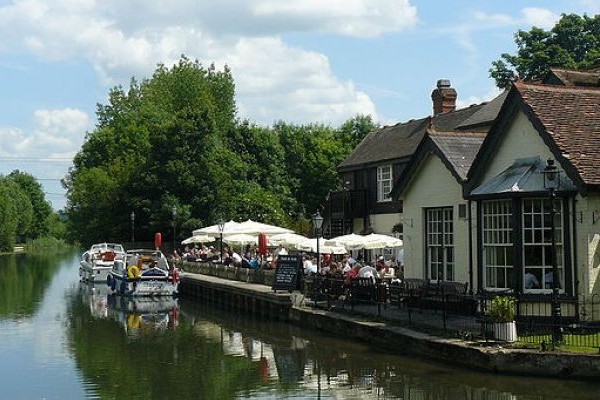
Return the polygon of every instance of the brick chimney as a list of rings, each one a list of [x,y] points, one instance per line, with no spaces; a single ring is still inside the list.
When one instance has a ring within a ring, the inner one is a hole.
[[[437,81],[437,88],[433,90],[431,96],[433,103],[433,111],[434,115],[448,112],[456,110],[456,103],[457,93],[455,89],[451,87],[450,80],[446,79],[441,79]]]

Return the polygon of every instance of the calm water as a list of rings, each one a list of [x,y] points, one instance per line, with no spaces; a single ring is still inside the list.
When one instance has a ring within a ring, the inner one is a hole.
[[[387,355],[379,349],[275,323],[264,322],[251,317],[208,307],[189,300],[150,302],[133,302],[109,296],[102,284],[95,287],[78,283],[78,255],[40,257],[22,256],[0,258],[0,399],[296,399],[517,400],[546,399],[600,399],[600,384],[530,378],[503,377],[451,368],[410,358]]]

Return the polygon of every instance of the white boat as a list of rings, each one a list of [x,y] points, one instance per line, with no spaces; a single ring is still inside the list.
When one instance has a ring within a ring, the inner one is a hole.
[[[117,294],[131,296],[168,296],[176,294],[179,280],[179,271],[175,268],[171,269],[164,254],[160,250],[144,249],[137,249],[133,250],[128,250],[124,260],[117,260],[110,271],[106,282],[113,292]]]
[[[109,273],[113,268],[115,260],[123,260],[125,257],[125,250],[121,244],[113,243],[98,243],[93,245],[90,249],[83,253],[81,258],[79,272],[81,280],[93,282],[106,282]]]

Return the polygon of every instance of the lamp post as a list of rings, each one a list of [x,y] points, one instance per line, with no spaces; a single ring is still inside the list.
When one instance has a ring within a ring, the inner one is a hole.
[[[220,259],[222,263],[223,261],[223,235],[225,223],[222,218],[218,224],[218,228],[220,236]]]
[[[552,259],[552,323],[553,331],[552,336],[553,346],[563,341],[561,327],[561,306],[559,298],[560,282],[559,276],[555,233],[556,235],[555,217],[557,212],[555,204],[556,198],[556,191],[560,185],[560,173],[553,159],[548,159],[543,172],[544,176],[544,187],[548,192],[551,204],[550,212],[551,216],[551,237]]]
[[[132,210],[130,215],[131,227],[131,238],[132,246],[135,247],[134,242],[135,244],[135,212],[133,211]]]
[[[317,252],[317,271],[321,272],[320,271],[321,267],[320,246],[320,237],[321,229],[323,222],[323,218],[320,213],[318,209],[316,213],[317,214],[314,214],[312,218],[313,224],[315,231],[315,235],[317,240],[317,244],[316,248]]]
[[[176,227],[177,211],[177,207],[175,206],[172,207],[173,227],[173,253],[175,252],[176,248]]]

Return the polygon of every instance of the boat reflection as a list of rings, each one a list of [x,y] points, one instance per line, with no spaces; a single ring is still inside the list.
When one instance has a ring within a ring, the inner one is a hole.
[[[153,330],[164,330],[178,326],[179,313],[177,299],[171,296],[149,297],[134,297],[120,296],[112,293],[107,295],[107,302],[108,306],[107,311],[108,317],[112,318],[122,325],[126,332],[134,335],[144,331]]]
[[[116,321],[122,326],[127,334],[136,334],[140,331],[161,330],[177,326],[179,312],[177,299],[171,296],[149,297],[134,297],[120,296],[113,293],[105,283],[79,282],[79,291],[82,301],[87,305],[93,318],[108,318]]]

